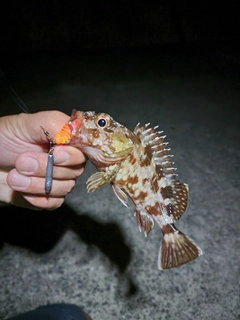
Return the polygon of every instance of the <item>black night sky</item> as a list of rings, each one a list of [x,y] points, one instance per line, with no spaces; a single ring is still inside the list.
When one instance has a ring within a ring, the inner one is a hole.
[[[52,1],[10,1],[5,3],[5,7],[1,9],[2,30],[1,53],[5,56],[23,54],[32,54],[42,52],[48,53],[55,52],[84,52],[88,50],[96,51],[116,48],[121,49],[179,46],[183,47],[192,46],[202,46],[208,47],[237,45],[240,39],[239,2],[193,1],[173,1],[115,1],[72,0],[64,2]]]

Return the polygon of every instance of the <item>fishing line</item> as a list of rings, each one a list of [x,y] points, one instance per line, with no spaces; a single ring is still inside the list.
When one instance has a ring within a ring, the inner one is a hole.
[[[13,88],[8,81],[5,76],[1,68],[0,69],[0,73],[1,77],[0,78],[2,83],[11,99],[25,112],[23,113],[29,113],[27,106],[25,104]]]
[[[45,190],[46,194],[49,194],[51,190],[52,186],[53,170],[54,159],[53,152],[53,143],[50,136],[48,132],[41,127],[46,136],[49,138],[50,142],[50,149],[48,155],[48,160],[46,169],[45,184]],[[1,82],[6,90],[11,99],[18,105],[23,112],[27,114],[29,113],[28,108],[10,84],[6,78],[1,68],[0,69],[0,78]]]

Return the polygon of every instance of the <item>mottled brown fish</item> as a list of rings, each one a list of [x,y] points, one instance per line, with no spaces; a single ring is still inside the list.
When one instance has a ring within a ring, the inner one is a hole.
[[[116,196],[124,205],[128,207],[128,195],[135,205],[135,214],[139,230],[144,232],[146,237],[152,229],[156,221],[163,233],[163,238],[158,257],[158,268],[163,269],[177,267],[191,261],[202,254],[201,249],[195,245],[193,241],[177,229],[174,224],[186,210],[188,198],[188,185],[176,179],[175,169],[167,148],[161,132],[156,132],[157,127],[148,128],[148,124],[140,127],[139,123],[133,132],[117,122],[105,113],[96,114],[92,111],[84,112],[73,110],[71,117],[60,132],[53,139],[54,144],[70,144],[82,150],[99,171],[91,176],[87,181],[87,191],[94,191],[100,187],[110,183]]]

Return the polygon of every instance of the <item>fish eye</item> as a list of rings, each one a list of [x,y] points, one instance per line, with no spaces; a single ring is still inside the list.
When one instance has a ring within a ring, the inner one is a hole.
[[[98,121],[98,125],[103,128],[105,127],[107,123],[105,119],[104,118],[100,118]]]
[[[96,126],[100,128],[105,130],[110,127],[112,122],[111,120],[112,120],[110,116],[104,113],[100,113],[95,117],[94,121]]]

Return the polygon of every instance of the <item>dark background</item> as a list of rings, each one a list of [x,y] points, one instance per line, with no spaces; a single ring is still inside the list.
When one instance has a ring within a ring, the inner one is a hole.
[[[189,205],[186,212],[176,225],[202,248],[204,255],[195,261],[176,269],[160,272],[156,267],[161,234],[157,225],[147,239],[137,230],[132,205],[128,210],[116,199],[109,185],[91,194],[86,193],[85,181],[95,170],[89,163],[72,193],[67,196],[65,206],[53,212],[42,211],[34,212],[0,203],[0,320],[48,303],[66,302],[84,306],[94,320],[122,319],[183,320],[192,319],[231,320],[240,319],[239,289],[240,267],[239,253],[240,145],[239,115],[240,95],[240,67],[239,44],[240,36],[239,1],[89,1],[6,1],[0,10],[1,19],[0,66],[9,82],[32,112],[50,109],[57,109],[71,115],[71,109],[104,111],[132,130],[138,122],[156,124],[166,134],[178,169],[179,179],[188,184],[190,189]],[[1,77],[0,94],[0,115],[19,113],[21,108],[9,97],[5,81]]]
[[[239,33],[240,28],[239,15],[239,1],[218,2],[214,1],[121,1],[74,1],[63,2],[55,1],[7,1],[1,9],[1,51],[6,57],[10,54],[17,55],[21,54],[48,53],[60,54],[64,52],[84,52],[88,50],[119,49],[142,48],[158,46],[163,47],[176,46],[174,47],[204,46],[206,50],[216,46],[228,49],[228,46],[238,46],[240,38]]]

